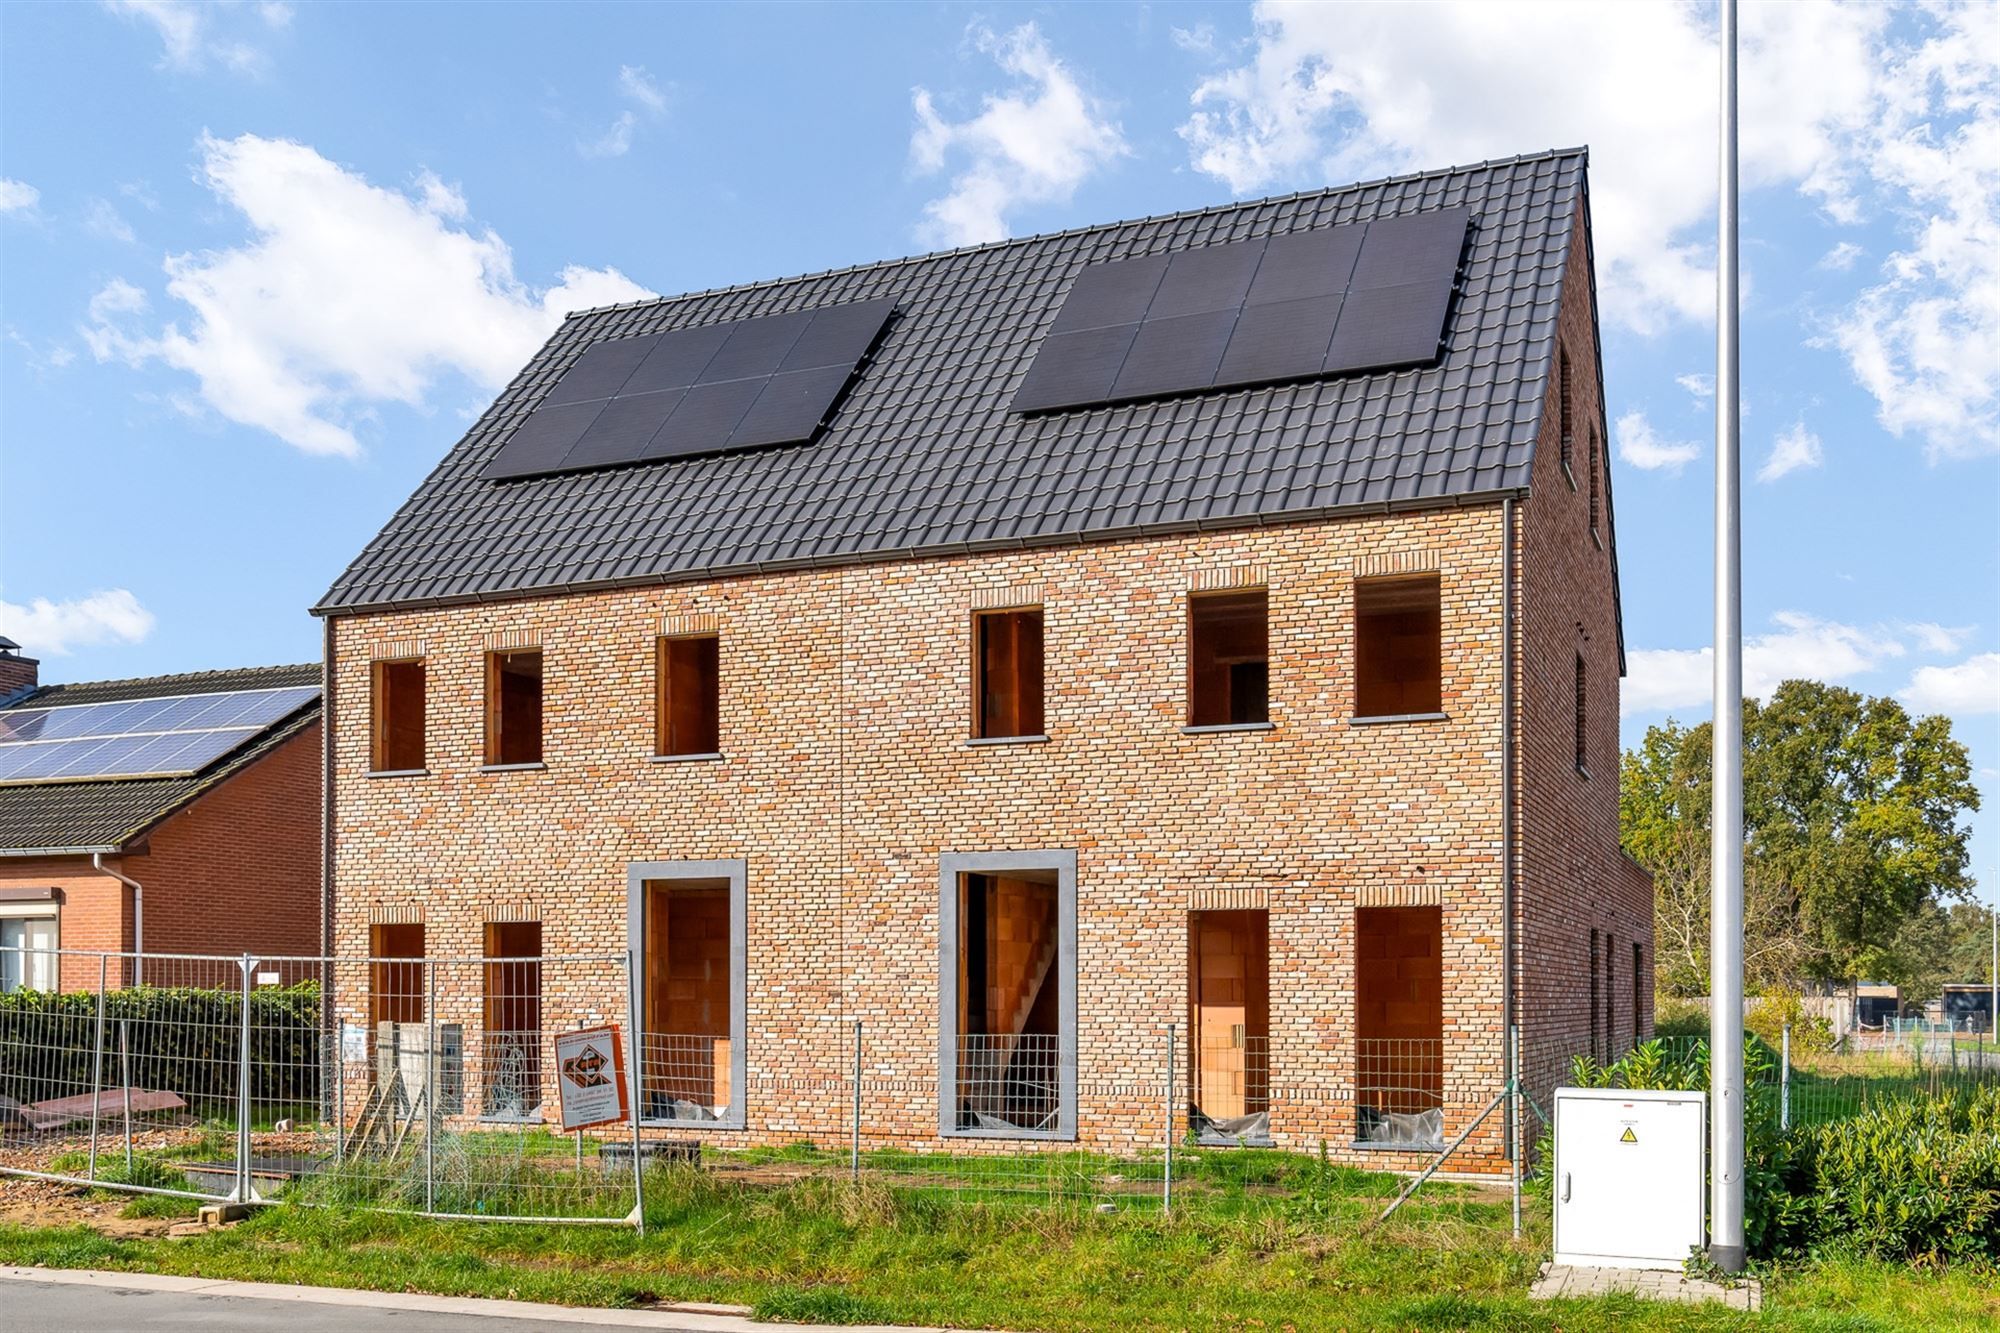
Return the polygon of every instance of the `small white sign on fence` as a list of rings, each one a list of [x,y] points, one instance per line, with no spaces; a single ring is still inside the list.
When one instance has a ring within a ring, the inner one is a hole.
[[[367,1029],[362,1025],[347,1023],[342,1023],[340,1034],[340,1048],[342,1061],[353,1064],[365,1065],[368,1058]]]
[[[558,1035],[555,1040],[562,1127],[571,1130],[624,1121],[628,1115],[623,1048],[617,1026],[607,1025]]]

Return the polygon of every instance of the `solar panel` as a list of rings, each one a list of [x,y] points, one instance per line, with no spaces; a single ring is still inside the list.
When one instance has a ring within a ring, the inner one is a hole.
[[[1073,284],[1051,328],[1051,334],[1136,323],[1144,317],[1168,267],[1170,258],[1162,254],[1085,267]]]
[[[590,347],[567,372],[544,401],[550,404],[572,403],[615,396],[659,341],[658,336],[610,340]]]
[[[627,395],[687,388],[696,382],[729,335],[732,325],[724,324],[675,331],[659,335],[650,353],[620,391]]]
[[[1464,209],[1448,209],[1088,266],[1079,273],[1010,406],[1018,412],[1044,411],[1422,363],[1436,358],[1471,213]]]
[[[317,686],[202,694],[0,711],[0,784],[13,784],[188,775],[224,756],[319,696]]]
[[[1149,321],[1199,313],[1239,309],[1244,303],[1265,248],[1264,241],[1213,246],[1172,254],[1167,272],[1144,317]]]
[[[610,340],[587,349],[483,471],[488,479],[523,477],[810,439],[831,412],[894,311],[893,301],[877,300],[667,332],[645,338]]]
[[[1314,376],[1322,372],[1326,351],[1342,305],[1340,294],[1275,304],[1247,306],[1235,320],[1233,332],[1212,383],[1218,386],[1238,386]]]
[[[1246,302],[1252,306],[1331,296],[1337,298],[1346,290],[1362,240],[1364,226],[1348,225],[1270,237]]]
[[[1132,347],[1112,386],[1111,397],[1125,400],[1211,385],[1236,323],[1237,311],[1230,309],[1166,318],[1150,318],[1141,326]]]
[[[1011,405],[1016,412],[1108,401],[1115,381],[1140,327],[1137,322],[1061,333],[1052,333],[1043,343]]]

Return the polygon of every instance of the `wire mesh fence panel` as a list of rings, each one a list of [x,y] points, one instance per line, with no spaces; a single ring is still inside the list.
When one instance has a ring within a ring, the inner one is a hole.
[[[51,971],[63,990],[16,990],[0,996],[0,1112],[5,1168],[132,1188],[217,1198],[230,1198],[241,1190],[238,1125],[245,1096],[312,1103],[318,1081],[280,1056],[285,1042],[314,1042],[319,1016],[319,992],[308,980],[264,994],[245,984],[243,959],[205,956],[61,953],[55,955]],[[268,1030],[274,1045],[244,1048],[245,1035]]]
[[[1444,1053],[1442,1039],[1376,1039],[1355,1040],[1356,1142],[1377,1146],[1432,1145],[1444,1142]]]

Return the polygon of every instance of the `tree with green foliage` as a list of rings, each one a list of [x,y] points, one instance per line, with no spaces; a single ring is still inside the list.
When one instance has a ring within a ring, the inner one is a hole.
[[[1979,808],[1967,752],[1942,716],[1911,717],[1900,703],[1814,682],[1797,680],[1782,683],[1767,701],[1744,702],[1745,971],[1752,988],[1813,981],[1916,980],[1909,948],[1913,926],[1969,894],[1966,814]],[[1712,727],[1683,727],[1671,722],[1653,728],[1623,759],[1619,794],[1624,848],[1654,873],[1662,989],[1673,994],[1705,993],[1707,972]]]

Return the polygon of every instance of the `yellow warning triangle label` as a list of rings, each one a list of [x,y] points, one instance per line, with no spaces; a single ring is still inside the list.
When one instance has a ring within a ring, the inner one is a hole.
[[[1632,1129],[1628,1126],[1623,1132],[1620,1138],[1620,1142],[1627,1143],[1636,1143],[1636,1137]]]

